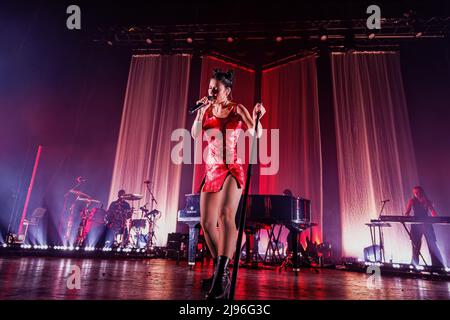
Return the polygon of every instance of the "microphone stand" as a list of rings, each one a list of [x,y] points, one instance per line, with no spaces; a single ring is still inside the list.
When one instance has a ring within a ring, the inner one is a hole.
[[[384,243],[384,237],[382,229],[383,226],[380,221],[382,213],[386,204],[389,200],[384,200],[380,202],[382,202],[382,205],[379,214],[378,220],[379,220],[378,224],[380,252],[380,261],[381,261],[385,262]],[[376,249],[377,248],[373,247],[374,257],[375,263],[376,261]],[[374,229],[374,237],[376,237],[375,230],[375,226]]]
[[[240,214],[238,236],[236,244],[235,255],[234,260],[229,299],[234,300],[235,289],[239,266],[240,259],[241,255],[241,247],[246,218],[246,212],[247,202],[250,184],[250,180],[252,172],[252,166],[255,149],[257,144],[258,134],[258,129],[261,112],[258,112],[256,121],[255,130],[255,138],[252,142],[250,161],[247,171],[246,183],[243,197],[243,201]]]
[[[384,201],[380,201],[383,203],[381,208],[380,211],[379,215],[378,220],[380,219],[385,206],[388,201],[389,200],[382,200]]]
[[[148,235],[149,239],[147,239],[147,249],[153,247],[154,228],[155,218],[148,214],[147,219],[149,219],[150,226],[149,233]],[[152,213],[154,208],[153,206],[154,202],[156,206],[158,204],[150,187],[150,183],[148,183],[147,185],[146,183],[147,189],[151,197],[150,205],[150,209],[149,213]]]

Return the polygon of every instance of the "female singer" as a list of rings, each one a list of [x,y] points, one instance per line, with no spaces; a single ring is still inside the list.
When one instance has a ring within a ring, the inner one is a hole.
[[[251,115],[245,107],[232,101],[230,96],[233,85],[233,71],[225,72],[215,69],[209,84],[208,95],[197,102],[206,104],[203,108],[199,109],[191,130],[192,138],[196,138],[205,130],[208,139],[208,150],[206,162],[206,174],[201,186],[200,204],[201,222],[207,245],[215,261],[215,268],[214,275],[205,281],[211,283],[206,299],[228,299],[231,282],[228,266],[233,256],[238,232],[236,227],[235,218],[241,195],[245,185],[245,175],[243,163],[237,157],[237,143],[240,133],[249,130],[250,134],[254,135],[257,115],[260,111],[260,119],[266,111],[262,104],[256,104]],[[216,136],[208,136],[208,129],[218,129],[222,134],[222,140]],[[258,129],[258,138],[262,132],[260,123]],[[233,159],[232,163],[227,163],[226,159]],[[227,133],[231,130],[232,134]]]
[[[411,224],[411,238],[413,247],[412,264],[416,266],[419,265],[419,256],[422,239],[422,235],[424,235],[428,245],[429,251],[433,266],[444,267],[442,257],[436,243],[436,238],[433,226],[430,224]],[[430,210],[432,216],[437,216],[437,213],[433,206],[431,201],[427,197],[422,187],[416,185],[413,189],[413,197],[409,200],[405,214],[406,216],[410,215],[412,209],[414,212],[414,216],[423,217],[427,217]]]

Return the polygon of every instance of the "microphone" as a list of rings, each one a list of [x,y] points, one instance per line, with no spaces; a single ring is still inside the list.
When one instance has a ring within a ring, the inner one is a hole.
[[[208,104],[206,103],[201,103],[201,102],[197,104],[193,107],[189,109],[189,114],[193,114],[194,113],[198,110],[202,108]],[[212,101],[213,100],[213,96],[208,96],[208,101]]]
[[[150,180],[146,180],[145,179],[144,184],[149,184],[152,182]]]
[[[388,199],[384,200],[380,201],[380,202],[385,203],[390,201],[390,199]]]
[[[85,179],[82,178],[84,177],[80,176],[76,178],[76,181],[79,183],[88,181]]]

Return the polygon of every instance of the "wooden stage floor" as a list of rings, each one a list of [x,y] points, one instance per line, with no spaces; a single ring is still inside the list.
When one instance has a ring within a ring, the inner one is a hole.
[[[212,266],[203,266],[198,263],[192,271],[183,260],[178,266],[173,260],[155,259],[140,260],[82,259],[27,257],[0,257],[0,299],[81,299],[96,300],[100,299],[179,300],[200,300],[203,296],[200,284],[200,280],[212,273]],[[297,277],[291,271],[279,273],[275,270],[249,269],[240,268],[236,295],[236,300],[304,300],[331,299],[335,300],[350,299],[360,300],[389,299],[415,300],[422,299],[450,299],[450,282],[389,276],[382,276],[379,289],[374,289],[367,286],[368,275],[361,273],[330,269],[320,269],[319,273],[306,269],[302,270]],[[68,289],[67,280],[74,265],[80,268],[81,289]]]

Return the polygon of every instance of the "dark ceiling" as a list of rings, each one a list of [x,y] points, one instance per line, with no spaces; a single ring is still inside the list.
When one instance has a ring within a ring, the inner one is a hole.
[[[64,29],[67,6],[74,3],[80,6],[82,15],[82,28],[79,39],[85,44],[91,45],[112,46],[111,50],[118,48],[129,50],[133,52],[161,52],[165,53],[188,52],[200,53],[209,52],[217,52],[249,66],[264,65],[294,55],[307,53],[316,50],[318,46],[364,47],[371,46],[395,46],[402,40],[414,40],[415,29],[410,21],[415,20],[424,25],[431,26],[420,41],[431,41],[423,38],[444,34],[448,35],[450,22],[449,1],[357,1],[353,0],[331,1],[234,1],[230,0],[212,1],[123,1],[37,1],[0,4],[0,20],[5,12],[9,12],[8,17],[15,15],[30,15],[29,20],[36,20],[36,15],[48,25],[49,32],[57,32],[52,29]],[[382,19],[386,19],[381,31],[389,38],[378,37],[374,40],[368,42],[365,27],[366,11],[368,6],[375,3],[380,6]],[[320,32],[323,28],[328,33],[335,32],[336,38],[330,37],[326,43],[320,42]],[[234,39],[232,43],[225,41],[229,35]],[[276,36],[282,36],[283,41],[275,42]],[[187,36],[193,38],[192,44],[186,42]],[[145,41],[151,37],[151,45]]]

